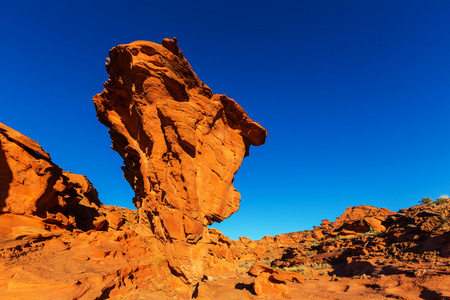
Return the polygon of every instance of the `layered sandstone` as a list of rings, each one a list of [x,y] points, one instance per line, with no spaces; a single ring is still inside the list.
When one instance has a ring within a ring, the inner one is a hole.
[[[0,123],[0,270],[0,299],[104,299],[122,294],[127,299],[133,299],[138,287],[140,296],[146,299],[161,299],[186,295],[186,288],[182,281],[171,274],[166,266],[164,254],[159,251],[153,234],[148,227],[136,223],[136,211],[104,205],[98,200],[96,191],[86,177],[64,171],[51,161],[49,154],[43,150],[38,143],[18,132]]]
[[[102,205],[98,199],[96,190],[85,176],[79,175],[64,171],[52,162],[48,153],[44,151],[38,143],[9,127],[0,123],[0,212],[21,215],[37,216],[45,219],[50,223],[57,223],[67,227],[89,229],[94,226],[94,220],[97,214],[88,208],[93,207],[98,208]]]
[[[203,277],[203,259],[208,251],[206,245],[210,240],[207,225],[221,221],[238,211],[240,196],[232,184],[234,175],[238,170],[244,156],[248,155],[250,145],[258,146],[264,143],[267,133],[259,124],[251,120],[243,109],[233,100],[223,95],[213,94],[210,88],[200,81],[181,52],[175,39],[164,39],[161,45],[152,42],[140,41],[114,47],[110,52],[110,58],[107,67],[109,78],[102,93],[95,96],[94,101],[99,120],[109,128],[113,148],[122,156],[125,165],[123,169],[126,178],[135,191],[134,204],[139,209],[140,223],[148,222],[160,243],[160,249],[166,254],[169,265],[173,273],[184,278],[185,282],[193,286]]]

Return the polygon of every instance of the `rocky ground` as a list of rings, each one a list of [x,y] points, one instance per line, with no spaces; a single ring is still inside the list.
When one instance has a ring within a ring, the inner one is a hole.
[[[246,248],[239,251],[245,255],[248,250],[254,255],[255,261],[246,260],[238,265],[248,267],[254,263],[271,267],[264,273],[257,275],[253,280],[245,276],[232,280],[228,278],[228,284],[247,292],[249,300],[256,295],[297,299],[353,299],[357,298],[380,299],[388,298],[403,299],[450,299],[450,202],[447,198],[437,201],[404,209],[397,213],[368,206],[349,207],[335,222],[323,221],[321,226],[309,231],[291,233],[265,238],[259,241],[249,241],[243,238],[235,245],[246,241]],[[301,274],[305,280],[300,283],[274,279],[267,275],[280,269]],[[212,290],[217,286],[221,286],[221,290],[225,289],[219,278],[217,282],[207,281],[199,286]],[[230,290],[230,297],[235,294]]]
[[[450,201],[423,204],[394,213],[367,206],[348,208],[344,214],[333,223],[325,221],[313,230],[279,235],[255,241],[242,237],[237,241],[229,239],[215,229],[211,229],[211,242],[207,245],[209,252],[204,263],[205,273],[192,298],[200,299],[258,299],[262,297],[297,299],[387,299],[450,299],[450,235],[449,228]],[[0,214],[0,288],[3,299],[21,299],[32,296],[37,299],[184,299],[183,283],[166,268],[167,261],[157,247],[157,242],[151,231],[137,222],[137,211],[103,205],[99,210],[99,219],[104,219],[104,228],[92,230],[68,229],[46,219],[9,214]],[[374,231],[369,225],[373,218],[382,220],[380,225],[386,228],[381,231]]]

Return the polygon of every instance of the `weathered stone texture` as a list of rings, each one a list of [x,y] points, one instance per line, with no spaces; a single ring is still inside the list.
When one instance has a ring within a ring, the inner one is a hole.
[[[135,192],[134,205],[139,208],[141,220],[147,219],[166,254],[172,271],[185,278],[187,283],[194,285],[203,277],[203,259],[207,251],[204,244],[209,242],[207,225],[221,221],[238,211],[240,196],[232,184],[234,175],[238,170],[244,156],[248,155],[250,145],[258,146],[264,143],[267,133],[259,124],[251,120],[238,104],[224,95],[215,95],[205,84],[200,81],[179,49],[175,39],[164,39],[161,45],[152,42],[140,41],[114,47],[110,52],[110,60],[107,66],[109,78],[102,93],[95,96],[94,101],[99,120],[108,127],[113,147],[124,159],[123,173]]]
[[[82,227],[82,229],[89,229],[89,223],[96,216],[88,214],[85,208],[92,206],[97,208],[101,206],[96,190],[85,176],[79,175],[64,171],[52,162],[48,153],[44,151],[38,143],[7,126],[0,123],[0,212],[21,215],[32,215],[45,218],[50,222],[62,224],[69,227]]]

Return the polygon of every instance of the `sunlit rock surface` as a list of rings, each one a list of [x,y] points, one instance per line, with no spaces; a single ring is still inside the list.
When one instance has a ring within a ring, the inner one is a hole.
[[[110,58],[107,67],[109,78],[102,93],[95,96],[94,101],[99,120],[108,127],[113,147],[124,159],[123,173],[135,192],[134,204],[139,210],[140,222],[147,222],[160,242],[160,248],[166,255],[172,272],[182,277],[188,285],[196,285],[203,275],[203,260],[208,250],[205,244],[209,242],[208,224],[221,221],[238,211],[240,196],[232,184],[234,175],[238,170],[244,156],[248,155],[250,145],[258,146],[264,143],[267,135],[266,130],[248,117],[245,111],[233,100],[223,95],[214,94],[205,84],[200,81],[179,49],[176,40],[164,39],[161,45],[152,42],[140,41],[114,47],[110,52]]]
[[[79,175],[64,171],[52,162],[48,153],[44,151],[38,143],[9,127],[0,123],[0,212],[11,213],[19,215],[32,215],[45,218],[50,222],[63,224],[64,226],[88,229],[94,226],[93,222],[96,216],[95,212],[91,213],[90,207],[100,208],[101,204],[96,190],[85,176]]]

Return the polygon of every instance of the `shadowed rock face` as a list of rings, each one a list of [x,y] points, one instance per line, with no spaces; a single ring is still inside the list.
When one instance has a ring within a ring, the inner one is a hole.
[[[113,147],[124,159],[123,173],[135,192],[134,205],[139,208],[141,222],[148,221],[166,255],[172,272],[183,277],[186,282],[193,285],[203,276],[203,259],[207,251],[204,244],[209,242],[208,224],[221,221],[238,211],[240,196],[232,184],[234,175],[238,170],[244,156],[249,155],[249,145],[257,146],[264,143],[267,133],[259,124],[249,119],[244,110],[233,100],[223,95],[214,95],[210,89],[198,79],[178,47],[176,40],[164,39],[161,45],[152,42],[140,41],[114,47],[110,52],[110,58],[107,68],[109,78],[102,93],[95,96],[94,101],[99,120],[108,127]]]

